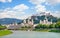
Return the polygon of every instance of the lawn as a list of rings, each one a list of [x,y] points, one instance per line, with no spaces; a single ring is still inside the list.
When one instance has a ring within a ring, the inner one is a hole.
[[[0,30],[0,36],[2,36],[7,35],[12,33],[12,31],[8,30]]]

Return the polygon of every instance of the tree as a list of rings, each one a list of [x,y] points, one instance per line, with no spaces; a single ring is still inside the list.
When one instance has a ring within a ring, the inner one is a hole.
[[[50,24],[49,27],[50,28],[55,28],[55,25],[54,24]]]
[[[2,30],[6,29],[6,26],[0,26],[0,30]]]
[[[42,26],[43,29],[46,29],[48,26],[44,24]]]
[[[60,21],[59,21],[55,24],[55,28],[59,28],[60,30]]]
[[[39,24],[34,28],[38,29],[42,28],[42,24]]]
[[[38,29],[42,28],[43,29],[47,28],[48,26],[44,24],[39,24],[34,28]]]

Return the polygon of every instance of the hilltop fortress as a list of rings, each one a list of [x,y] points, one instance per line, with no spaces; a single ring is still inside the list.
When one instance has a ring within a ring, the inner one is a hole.
[[[56,22],[55,16],[54,18],[50,13],[41,12],[43,13],[39,13],[31,16],[26,19],[24,19],[23,24],[28,25],[26,24],[30,25],[41,24],[51,24]]]

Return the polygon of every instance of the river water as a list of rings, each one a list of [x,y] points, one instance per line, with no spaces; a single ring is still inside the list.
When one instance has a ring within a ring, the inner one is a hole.
[[[60,38],[60,33],[47,32],[41,32],[29,31],[13,31],[14,33],[9,35],[3,36],[0,37],[1,38]]]

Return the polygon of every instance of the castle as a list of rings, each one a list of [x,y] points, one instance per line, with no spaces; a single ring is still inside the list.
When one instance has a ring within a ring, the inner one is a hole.
[[[50,16],[50,13],[46,13],[44,11],[41,15],[41,12],[40,15],[38,14],[28,17],[30,18],[24,19],[23,23],[26,24],[30,25],[39,24],[52,24],[52,18],[49,22],[47,16]],[[44,16],[45,14],[45,17],[43,18],[39,16]],[[41,20],[41,18],[42,18],[42,19]]]

